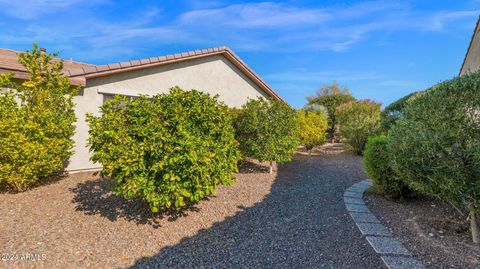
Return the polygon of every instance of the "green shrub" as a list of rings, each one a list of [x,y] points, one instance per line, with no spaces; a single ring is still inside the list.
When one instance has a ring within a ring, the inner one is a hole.
[[[402,116],[404,108],[409,98],[416,94],[416,92],[415,92],[401,98],[387,106],[385,108],[381,113],[381,128],[382,132],[386,134],[392,127],[398,119]]]
[[[260,161],[270,161],[270,172],[272,172],[272,161],[280,163],[290,161],[299,144],[297,130],[298,132],[298,121],[296,111],[283,102],[277,101],[270,101],[260,97],[258,100],[251,100],[244,105],[235,122],[236,136],[240,144],[240,148],[244,156],[254,158]]]
[[[478,209],[480,201],[480,73],[475,73],[441,83],[424,92],[415,95],[408,100],[402,117],[390,131],[391,141],[388,146],[392,153],[392,167],[399,176],[415,189],[457,205],[469,207],[471,219],[475,221],[475,213]],[[478,243],[478,236],[473,236]]]
[[[308,112],[301,110],[298,111],[299,127],[299,137],[301,145],[305,146],[308,152],[310,158],[311,151],[314,147],[325,143],[325,136],[327,128],[327,115],[315,112]]]
[[[337,109],[337,118],[341,135],[345,143],[352,149],[354,153],[360,155],[362,153],[368,138],[370,135],[374,135],[378,133],[380,124],[380,105],[370,100],[362,100],[358,101],[354,101],[340,105]]]
[[[350,102],[355,101],[355,99],[352,95],[348,94],[341,93],[331,94],[322,96],[315,98],[311,98],[308,105],[315,104],[322,106],[326,108],[328,112],[328,125],[329,127],[327,131],[327,135],[328,139],[332,141],[337,140],[338,136],[337,130],[338,128],[337,119],[337,115],[336,111],[337,107],[343,104]]]
[[[378,136],[372,136],[368,138],[368,141],[365,147],[362,163],[370,179],[372,180],[375,191],[376,191],[389,199],[396,200],[401,200],[409,195],[410,193],[406,184],[397,177],[392,168],[390,162],[391,155],[388,150],[388,146],[389,138],[383,134]]]
[[[87,120],[90,125],[89,145],[92,152],[92,160],[103,165],[102,176],[109,176],[117,181],[113,191],[127,199],[139,197],[147,201],[153,212],[166,208],[180,208],[214,194],[216,185],[221,184],[231,184],[234,179],[232,173],[237,172],[237,162],[239,158],[238,144],[235,140],[231,119],[227,114],[227,107],[207,94],[194,90],[186,92],[177,87],[171,89],[169,94],[156,95],[150,99],[144,96],[133,99],[118,96],[101,106],[102,117],[87,115]]]
[[[74,127],[75,119],[73,97],[78,89],[70,85],[68,78],[62,76],[63,62],[57,60],[53,61],[54,54],[43,54],[35,43],[32,50],[19,54],[19,61],[25,68],[31,77],[23,82],[15,81],[12,75],[0,75],[0,87],[9,88],[0,94],[0,181],[17,191],[24,191],[39,181],[60,172],[64,168],[72,154]]]

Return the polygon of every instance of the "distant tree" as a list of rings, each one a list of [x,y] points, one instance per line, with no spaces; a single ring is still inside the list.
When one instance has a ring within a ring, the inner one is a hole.
[[[302,110],[298,111],[299,129],[299,135],[300,143],[307,149],[309,158],[310,158],[312,149],[316,146],[322,145],[325,141],[325,136],[327,128],[327,115],[322,113],[314,112],[309,112]]]
[[[352,95],[351,94],[349,89],[347,86],[343,86],[343,89],[340,87],[337,81],[333,81],[332,84],[328,85],[321,86],[315,93],[314,96],[308,96],[306,97],[307,101],[311,102],[311,101],[323,96],[338,94]]]
[[[328,114],[328,123],[327,138],[332,142],[334,141],[338,131],[337,130],[336,108],[341,105],[355,100],[355,99],[351,94],[335,93],[337,94],[324,95],[311,100],[307,106],[308,107],[326,107]]]

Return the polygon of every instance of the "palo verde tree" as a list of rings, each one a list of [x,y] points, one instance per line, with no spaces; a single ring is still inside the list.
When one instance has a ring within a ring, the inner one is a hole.
[[[75,116],[74,111],[74,104],[72,100],[79,88],[72,87],[67,77],[62,76],[63,62],[54,58],[57,54],[43,54],[35,43],[30,51],[19,54],[18,60],[29,74],[29,78],[22,82],[16,81],[11,74],[7,75],[0,75],[0,87],[7,89],[0,94],[0,181],[18,191],[22,191],[33,185],[40,180],[53,175],[63,169],[72,153]]]
[[[398,176],[416,190],[468,209],[471,226],[472,238],[475,243],[480,243],[480,235],[477,223],[477,216],[480,206],[480,73],[474,73],[443,82],[423,92],[418,93],[409,98],[403,110],[402,116],[389,131],[390,140],[389,149],[391,153],[391,161],[392,167]]]
[[[316,146],[320,145],[325,143],[325,138],[327,127],[327,116],[324,114],[316,112],[309,112],[302,110],[298,110],[299,132],[299,136],[300,144],[304,146],[307,149],[309,158],[310,158],[312,149]]]
[[[350,102],[356,100],[350,93],[349,89],[345,87],[343,89],[339,87],[338,83],[334,82],[333,84],[321,87],[316,93],[316,95],[314,96],[307,97],[308,103],[306,107],[310,107],[315,104],[326,108],[328,112],[328,125],[327,136],[329,140],[333,142],[337,135],[337,129],[338,129],[336,113],[336,109],[339,105]]]
[[[282,163],[290,161],[299,144],[298,137],[298,123],[297,114],[295,110],[283,102],[260,98],[257,100],[249,100],[242,108],[235,122],[236,137],[240,144],[240,149],[244,156],[249,157],[263,161],[270,161],[270,173],[273,172],[272,162]]]
[[[118,96],[101,106],[102,116],[86,115],[90,128],[89,146],[92,153],[92,160],[103,165],[102,176],[108,176],[117,181],[113,192],[127,199],[138,197],[146,201],[153,212],[168,208],[178,209],[215,194],[216,186],[220,184],[229,185],[234,181],[233,173],[237,171],[237,163],[240,158],[240,153],[234,135],[231,118],[227,112],[227,106],[217,100],[217,98],[195,90],[187,91],[175,87],[167,94],[161,94],[148,98],[144,96],[133,99]]]

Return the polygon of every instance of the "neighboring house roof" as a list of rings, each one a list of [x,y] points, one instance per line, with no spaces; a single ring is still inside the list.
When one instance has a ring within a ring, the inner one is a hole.
[[[478,35],[480,31],[480,16],[478,19],[470,41],[469,46],[466,53],[460,69],[459,75],[462,75],[466,73],[480,69],[480,45],[480,41]]]
[[[13,50],[0,48],[0,74],[5,73],[14,73],[16,78],[23,79],[28,79],[28,73],[23,65],[18,62],[18,52]],[[71,69],[75,69],[94,66],[94,65],[66,60],[64,60],[64,70],[67,71]],[[81,85],[81,81],[77,79],[71,79],[72,84],[77,85]],[[54,60],[59,60],[58,58]]]
[[[251,80],[271,97],[277,100],[285,101],[264,81],[235,54],[232,50],[227,47],[218,47],[214,48],[210,48],[161,56],[115,63],[104,65],[93,65],[64,60],[64,74],[70,78],[72,84],[77,85],[85,86],[88,79],[141,69],[171,64],[190,60],[218,55],[222,55],[232,63]],[[17,52],[10,50],[0,49],[0,74],[6,71],[10,72],[15,71],[16,78],[24,79],[29,78],[23,67],[17,60]]]

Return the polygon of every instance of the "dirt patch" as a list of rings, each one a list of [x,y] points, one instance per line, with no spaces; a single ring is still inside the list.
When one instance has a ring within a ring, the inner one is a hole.
[[[401,203],[397,203],[386,200],[382,197],[369,191],[364,198],[368,206],[386,227],[392,230],[393,234],[401,240],[409,250],[429,268],[480,268],[480,247],[471,242],[469,227],[466,217],[450,205],[429,197],[424,196]]]

